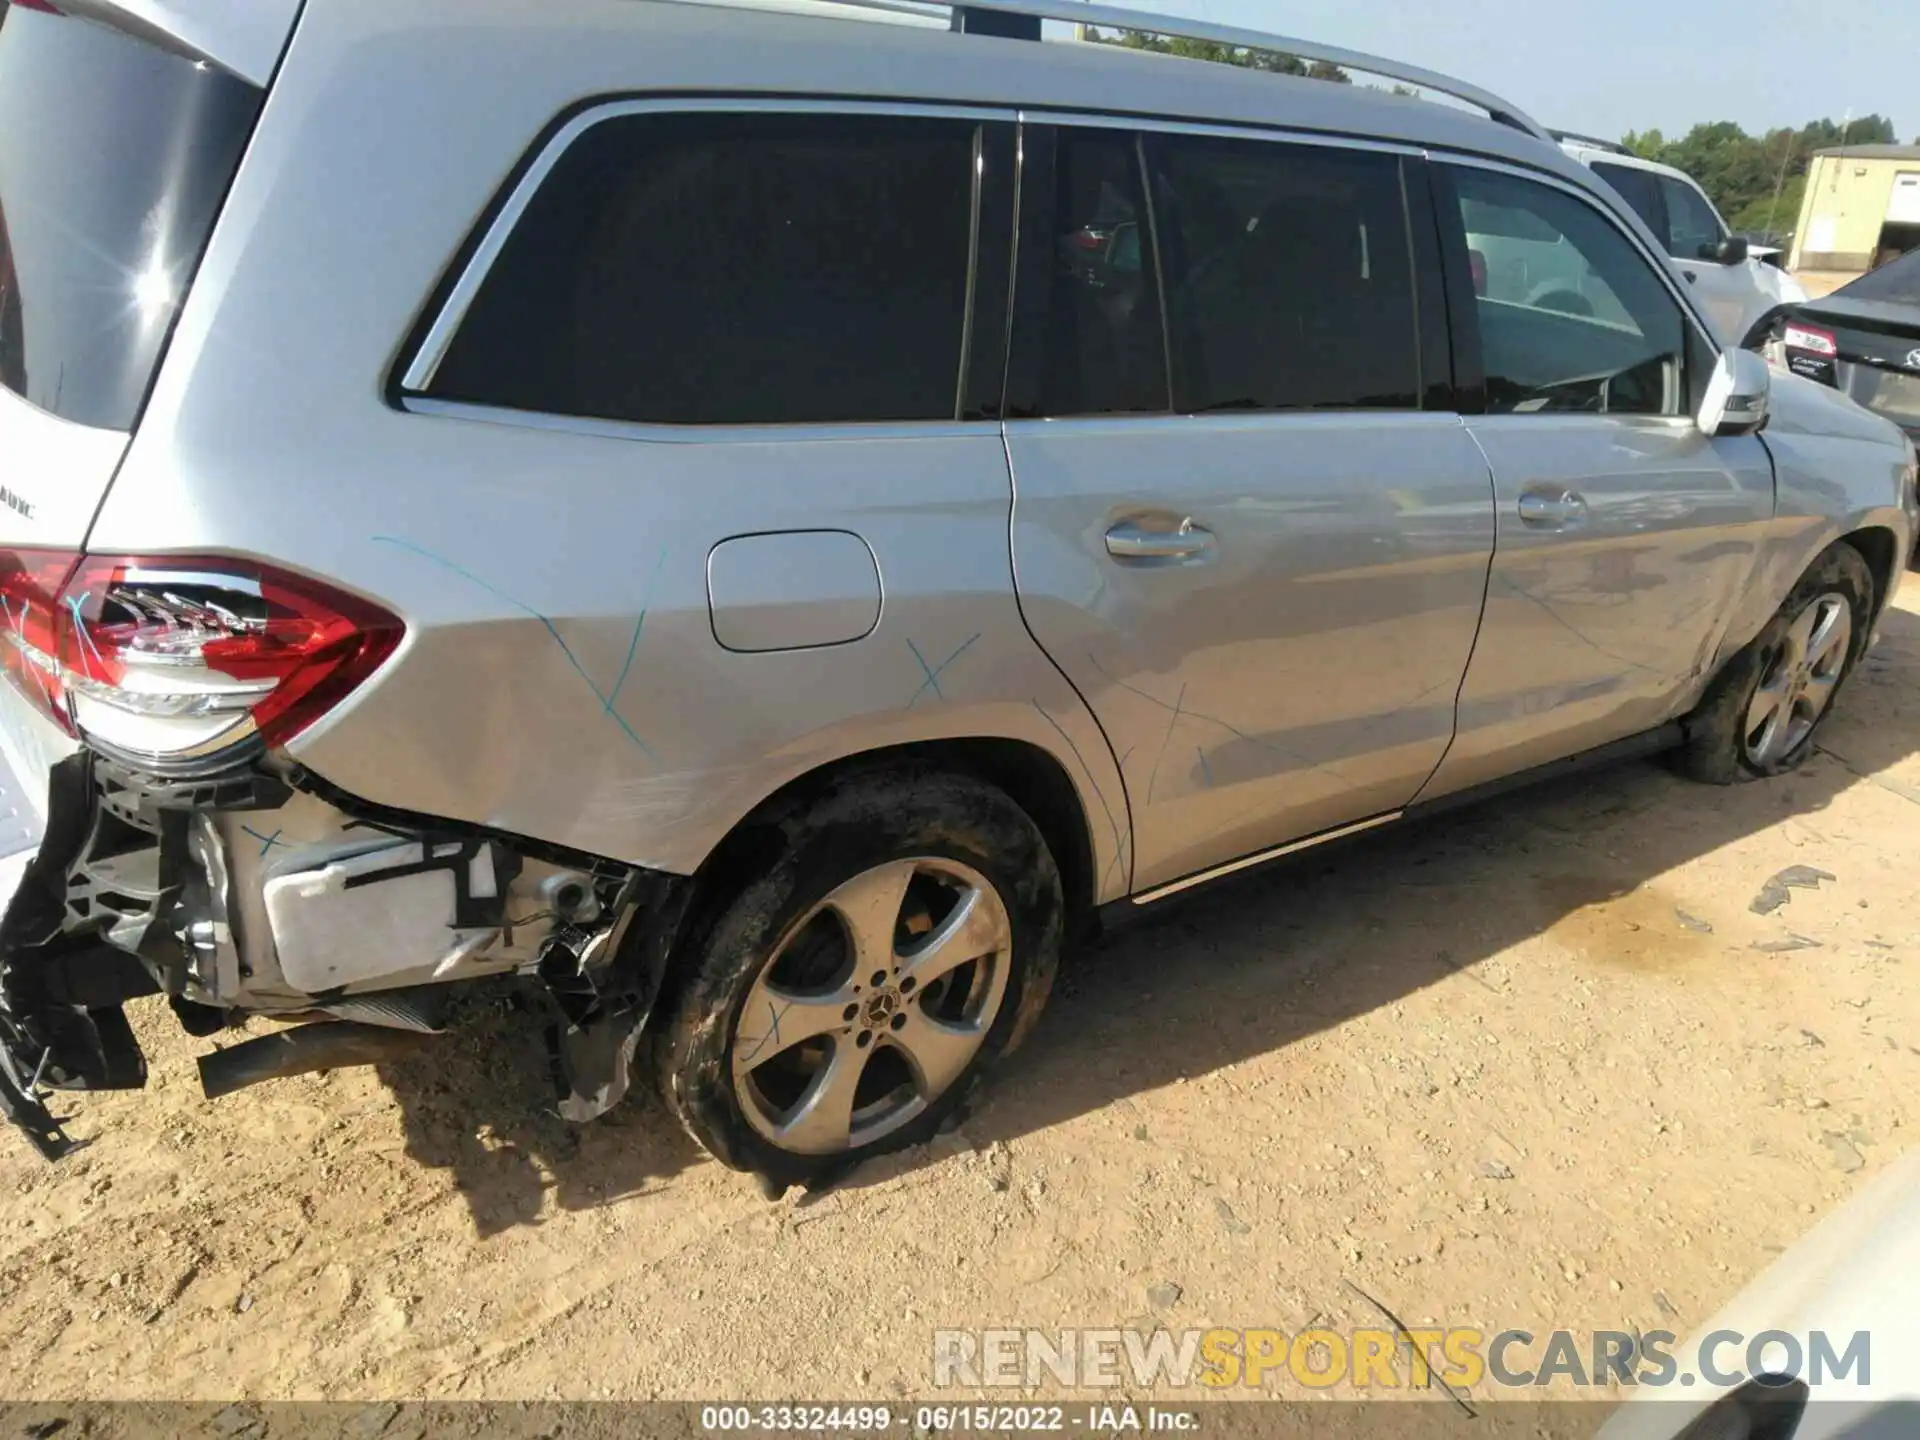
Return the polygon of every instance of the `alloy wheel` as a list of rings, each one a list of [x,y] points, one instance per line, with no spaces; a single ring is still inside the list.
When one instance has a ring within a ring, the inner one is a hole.
[[[958,1082],[990,1033],[1006,996],[1013,930],[1004,902],[983,875],[954,860],[924,857],[896,860],[865,871],[834,889],[774,946],[737,1016],[730,1046],[735,1094],[746,1119],[765,1139],[791,1153],[819,1155],[859,1149],[910,1123]]]
[[[1803,745],[1831,703],[1846,668],[1853,639],[1853,610],[1846,595],[1830,591],[1813,600],[1796,618],[1767,664],[1749,705],[1742,733],[1743,754],[1749,764],[1761,770],[1777,765]]]

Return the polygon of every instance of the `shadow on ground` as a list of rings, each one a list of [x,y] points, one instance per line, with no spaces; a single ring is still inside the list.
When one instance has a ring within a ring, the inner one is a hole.
[[[1885,618],[1882,643],[1849,686],[1814,758],[1794,776],[1707,793],[1654,762],[1613,766],[1367,837],[1155,908],[1150,918],[1067,961],[1048,1011],[1026,1049],[1001,1070],[967,1131],[978,1143],[1012,1139],[1153,1089],[1272,1051],[1398,1000],[1551,928],[1578,910],[1633,893],[1665,873],[1790,817],[1814,815],[1863,779],[1920,806],[1920,786],[1880,774],[1920,752],[1920,616],[1895,609]],[[454,1172],[482,1235],[537,1221],[549,1195],[561,1209],[592,1208],[630,1196],[700,1160],[696,1148],[651,1095],[642,1095],[598,1123],[578,1129],[559,1120],[534,1017],[489,1000],[444,1044],[381,1070],[403,1108],[410,1157]],[[1663,915],[1674,907],[1655,893],[1647,898]],[[1751,895],[1720,897],[1743,910]],[[907,1156],[874,1171],[895,1174]]]
[[[651,1093],[638,1086],[636,1096],[593,1125],[575,1126],[559,1118],[542,1030],[542,1015],[516,996],[489,995],[458,1015],[442,1040],[377,1071],[401,1105],[408,1157],[421,1164],[451,1170],[481,1237],[538,1221],[548,1201],[566,1211],[592,1208],[631,1197],[703,1159],[696,1146]]]

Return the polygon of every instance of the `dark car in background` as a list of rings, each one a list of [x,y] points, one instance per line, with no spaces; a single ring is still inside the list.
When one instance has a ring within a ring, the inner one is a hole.
[[[1749,348],[1761,349],[1793,373],[1840,390],[1860,404],[1894,421],[1920,443],[1920,251],[1913,251],[1869,273],[1826,297],[1780,308],[1760,322],[1746,339]]]

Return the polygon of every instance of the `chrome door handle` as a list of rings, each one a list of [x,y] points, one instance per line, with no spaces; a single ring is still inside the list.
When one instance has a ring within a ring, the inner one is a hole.
[[[1518,513],[1524,524],[1551,527],[1567,527],[1581,524],[1586,517],[1587,507],[1583,497],[1572,491],[1552,493],[1535,491],[1521,493],[1518,503]]]
[[[1216,542],[1211,531],[1195,526],[1190,516],[1174,530],[1149,528],[1135,521],[1120,521],[1106,532],[1105,543],[1108,553],[1117,558],[1192,558],[1213,548]]]

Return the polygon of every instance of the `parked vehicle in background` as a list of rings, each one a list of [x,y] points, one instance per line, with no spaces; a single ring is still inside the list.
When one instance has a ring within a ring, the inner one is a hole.
[[[217,10],[92,2],[85,16],[0,2],[0,208],[19,323],[1,326],[0,741],[18,879],[0,924],[0,1106],[51,1156],[69,1145],[47,1096],[146,1081],[125,1001],[163,994],[190,1033],[213,1038],[253,1015],[312,1021],[203,1056],[206,1093],[383,1056],[440,1028],[456,987],[516,976],[544,1006],[565,1116],[600,1115],[648,1068],[688,1131],[725,1163],[786,1183],[929,1138],[1037,1018],[1069,938],[1216,877],[1576,763],[1667,750],[1697,779],[1729,784],[1800,764],[1894,591],[1915,526],[1913,452],[1892,425],[1717,338],[1634,211],[1510,104],[1461,81],[1336,48],[1060,0],[985,0],[937,18],[634,0],[275,0]],[[1040,15],[1273,48],[1439,90],[1484,110],[1040,37]],[[1587,307],[1476,284],[1475,237],[1575,256]]]
[[[1920,1324],[1905,1288],[1888,1277],[1920,1273],[1920,1150],[1908,1150],[1775,1260],[1666,1357],[1682,1384],[1643,1385],[1608,1418],[1596,1440],[1904,1440],[1920,1432]]]
[[[1762,319],[1745,337],[1749,348],[1761,348],[1795,374],[1842,391],[1857,402],[1895,422],[1920,442],[1920,251],[1912,251],[1820,299],[1784,307]]]
[[[1633,155],[1618,145],[1558,132],[1563,150],[1609,183],[1645,221],[1683,279],[1694,288],[1725,343],[1737,343],[1759,319],[1780,305],[1807,299],[1804,289],[1782,266],[1778,246],[1756,246],[1743,236],[1734,235],[1699,185],[1683,171]]]

